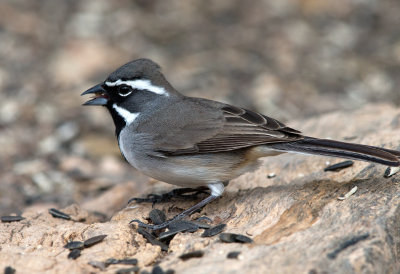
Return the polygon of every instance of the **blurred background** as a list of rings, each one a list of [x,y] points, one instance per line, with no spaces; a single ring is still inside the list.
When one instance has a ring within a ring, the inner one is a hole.
[[[117,67],[131,60],[142,57],[151,58],[162,66],[164,74],[177,89],[186,95],[210,98],[256,110],[286,122],[291,119],[300,119],[337,110],[351,110],[373,102],[400,105],[400,0],[339,0],[335,1],[315,0],[214,1],[144,0],[133,1],[79,0],[54,1],[1,0],[0,8],[0,215],[19,212],[28,206],[62,207],[75,202],[93,208],[98,197],[103,204],[113,204],[109,213],[117,207],[125,204],[128,198],[145,193],[148,179],[139,174],[121,159],[114,134],[114,125],[105,109],[80,106],[87,99],[79,97],[83,91],[102,80]],[[115,189],[122,185],[124,194],[117,196]]]

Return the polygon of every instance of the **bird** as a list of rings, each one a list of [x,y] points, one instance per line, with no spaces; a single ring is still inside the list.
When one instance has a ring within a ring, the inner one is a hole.
[[[104,106],[109,112],[115,125],[115,132],[121,153],[128,163],[146,175],[166,183],[187,188],[206,187],[211,191],[208,197],[161,224],[153,225],[132,219],[141,227],[153,230],[166,228],[173,222],[189,216],[222,195],[229,181],[245,173],[256,170],[260,164],[259,158],[273,156],[288,152],[338,157],[366,161],[393,167],[400,166],[400,151],[371,146],[306,136],[300,132],[271,117],[240,107],[208,99],[185,96],[176,90],[165,78],[158,64],[149,59],[141,58],[124,64],[109,75],[104,81],[85,91],[81,95],[89,94],[94,97],[84,103],[85,106]]]

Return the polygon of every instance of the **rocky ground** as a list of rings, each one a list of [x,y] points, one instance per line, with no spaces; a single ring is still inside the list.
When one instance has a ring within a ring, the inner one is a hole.
[[[253,1],[140,1],[52,1],[5,0],[0,5],[0,215],[21,214],[27,219],[17,223],[0,223],[0,269],[9,265],[21,272],[63,272],[67,267],[78,271],[99,271],[86,264],[91,260],[131,257],[139,258],[139,267],[150,269],[156,264],[179,272],[245,269],[255,271],[261,268],[291,272],[295,267],[304,272],[340,269],[359,272],[398,270],[397,202],[396,198],[398,177],[382,178],[384,167],[359,163],[338,173],[321,172],[330,159],[281,156],[265,161],[265,168],[232,182],[225,196],[202,211],[213,220],[213,224],[227,223],[226,231],[249,235],[256,243],[251,245],[221,244],[217,237],[208,239],[200,238],[201,232],[179,234],[172,241],[168,252],[149,244],[126,223],[135,216],[147,216],[151,207],[125,208],[130,197],[166,191],[170,187],[141,175],[123,161],[118,151],[111,119],[103,109],[81,107],[80,93],[101,80],[115,68],[131,59],[147,57],[159,63],[171,83],[184,94],[215,99],[253,109],[275,117],[308,134],[398,148],[398,122],[400,57],[399,20],[400,2],[395,0],[379,1]],[[63,245],[70,240],[84,240],[99,233],[108,235],[100,244],[83,250],[78,260],[69,260]],[[55,219],[47,213],[49,208],[63,209],[83,223]],[[192,203],[176,201],[156,206],[172,215]],[[204,249],[204,257],[183,262],[177,258],[181,253],[195,249]],[[354,238],[361,240],[331,259],[327,255],[339,248],[341,243]],[[335,199],[355,185],[360,188],[349,200],[339,201]],[[226,260],[226,252],[241,250],[240,260]],[[106,270],[112,272],[121,266],[111,265]],[[265,178],[270,172],[278,174],[275,178]]]
[[[155,265],[166,271],[173,270],[177,273],[330,273],[395,273],[399,271],[400,219],[399,213],[400,173],[388,178],[383,177],[386,167],[374,164],[355,162],[353,166],[336,172],[323,172],[326,166],[341,161],[337,159],[313,156],[295,156],[286,154],[264,160],[261,169],[232,181],[222,197],[191,217],[206,216],[211,219],[210,225],[226,224],[225,232],[241,234],[252,239],[253,243],[223,243],[219,236],[201,237],[204,230],[200,229],[193,233],[180,232],[171,239],[155,244],[139,233],[136,225],[129,226],[128,221],[137,218],[147,223],[152,204],[132,203],[115,212],[111,212],[128,194],[135,191],[131,184],[121,184],[105,191],[100,196],[80,205],[71,205],[61,210],[71,216],[72,221],[52,217],[49,213],[49,205],[33,205],[24,209],[22,221],[1,224],[0,240],[1,244],[0,268],[11,266],[19,273],[64,273],[66,268],[73,273],[99,272],[99,266],[106,274],[133,267],[121,264],[103,265],[109,259],[138,259],[135,271],[152,271]],[[304,129],[313,134],[340,139],[352,138],[356,142],[399,149],[400,111],[387,105],[366,107],[354,112],[338,112],[311,119],[294,121],[294,126],[303,125]],[[83,241],[99,235],[108,235],[102,242],[82,250],[80,256],[74,260],[65,245],[72,241]],[[174,200],[170,202],[154,204],[154,208],[167,213],[171,217],[193,204],[194,200]],[[344,200],[338,199],[355,187],[359,189],[353,195]],[[183,260],[180,256],[194,251],[199,256]],[[345,117],[351,117],[352,126],[346,121]],[[227,256],[233,252],[237,252],[233,259]],[[104,213],[112,215],[111,219],[105,218]],[[151,191],[157,191],[157,183]]]

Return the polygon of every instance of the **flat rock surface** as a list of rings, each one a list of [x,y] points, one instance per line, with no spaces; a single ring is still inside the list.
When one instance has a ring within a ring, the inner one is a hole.
[[[222,243],[217,236],[202,239],[202,228],[194,233],[179,233],[170,241],[168,251],[162,251],[159,246],[150,244],[138,233],[135,226],[129,226],[129,221],[136,218],[146,222],[152,205],[132,203],[128,206],[121,205],[122,194],[134,190],[129,184],[123,184],[105,191],[101,198],[97,197],[80,205],[71,205],[61,210],[72,217],[71,221],[54,218],[48,213],[49,205],[27,207],[21,215],[26,218],[20,222],[0,223],[0,270],[10,265],[20,273],[65,273],[66,269],[71,273],[100,272],[88,263],[93,260],[103,262],[110,258],[121,259],[138,258],[138,266],[149,271],[157,264],[165,270],[172,269],[179,273],[333,273],[361,272],[366,273],[394,273],[400,270],[399,254],[400,246],[400,173],[389,178],[384,178],[385,166],[355,161],[353,166],[337,172],[323,172],[325,166],[342,161],[334,158],[286,154],[262,160],[262,165],[256,172],[246,174],[231,182],[223,196],[191,217],[204,215],[212,219],[212,226],[221,223],[228,224],[224,232],[243,234],[253,239],[253,244]],[[289,125],[313,136],[343,140],[351,137],[352,142],[381,146],[400,150],[400,111],[388,105],[370,105],[352,112],[337,112],[306,120],[295,121]],[[63,246],[70,241],[83,241],[94,236],[107,234],[102,242],[82,250],[81,256],[74,260],[67,258],[69,251]],[[174,200],[170,202],[155,204],[155,208],[162,210],[170,217],[191,205],[194,201]],[[183,261],[178,256],[197,250],[204,250],[204,256]],[[96,212],[96,208],[107,212],[119,205],[122,209],[109,219]],[[358,191],[347,199],[342,201],[337,199],[357,185]],[[109,265],[103,273],[112,273],[128,265]],[[148,193],[159,192],[160,183],[153,183]],[[236,259],[228,259],[227,254],[233,251],[241,252]]]

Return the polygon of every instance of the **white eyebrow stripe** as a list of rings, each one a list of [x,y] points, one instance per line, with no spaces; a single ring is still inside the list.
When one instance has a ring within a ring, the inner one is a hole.
[[[106,85],[110,87],[126,84],[134,89],[143,90],[147,90],[154,93],[161,95],[169,96],[168,92],[162,87],[153,85],[150,80],[145,80],[141,79],[135,80],[130,80],[124,81],[120,79],[114,82],[105,82],[105,86]]]
[[[112,105],[112,106],[117,112],[125,121],[126,125],[128,125],[132,123],[139,115],[139,113],[132,113],[125,109],[115,104]]]

